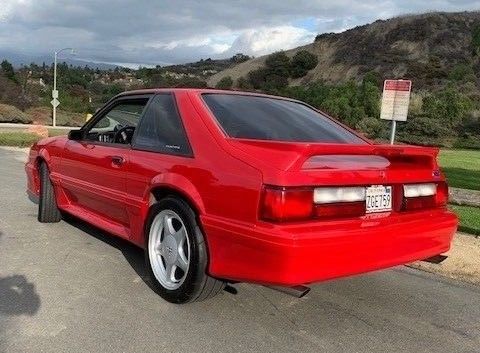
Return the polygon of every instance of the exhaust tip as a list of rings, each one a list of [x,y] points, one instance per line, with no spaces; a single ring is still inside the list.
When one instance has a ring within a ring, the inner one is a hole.
[[[301,298],[303,297],[310,292],[311,288],[302,285],[299,285],[290,287],[276,286],[265,286],[268,288],[287,294],[297,298]]]
[[[435,264],[439,264],[446,260],[449,257],[445,255],[437,255],[423,260],[422,261],[431,263]]]
[[[223,290],[226,292],[227,292],[231,294],[236,295],[238,292],[238,290],[234,287],[229,284],[226,284]]]

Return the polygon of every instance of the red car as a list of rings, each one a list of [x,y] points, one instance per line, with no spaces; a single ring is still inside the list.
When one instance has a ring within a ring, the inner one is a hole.
[[[253,93],[200,89],[155,89],[122,93],[115,97],[79,130],[72,130],[67,137],[46,138],[32,147],[26,167],[29,195],[39,200],[38,218],[40,222],[58,222],[64,212],[73,215],[144,248],[147,268],[155,291],[170,302],[181,303],[205,299],[219,293],[227,283],[246,282],[288,288],[384,268],[432,257],[448,250],[457,226],[457,217],[446,209],[448,188],[436,160],[438,149],[409,146],[376,145],[317,110],[299,101]]]

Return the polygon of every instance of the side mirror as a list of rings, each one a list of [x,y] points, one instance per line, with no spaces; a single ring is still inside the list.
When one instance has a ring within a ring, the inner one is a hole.
[[[73,140],[77,141],[82,139],[83,138],[83,134],[82,130],[70,130],[68,134],[68,138],[69,140]]]

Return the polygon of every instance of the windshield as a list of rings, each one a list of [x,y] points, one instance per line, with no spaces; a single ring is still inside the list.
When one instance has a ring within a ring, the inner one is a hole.
[[[355,144],[365,144],[366,142],[329,118],[303,104],[287,100],[256,96],[232,94],[224,94],[210,93],[202,95],[204,100],[228,136],[236,138],[298,142],[344,143]]]

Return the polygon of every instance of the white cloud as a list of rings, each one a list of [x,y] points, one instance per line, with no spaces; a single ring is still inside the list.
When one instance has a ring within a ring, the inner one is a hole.
[[[307,30],[302,28],[291,26],[277,26],[275,27],[264,27],[257,29],[250,29],[241,33],[232,44],[232,45],[228,52],[234,53],[241,52],[250,55],[258,56],[270,53],[275,51],[292,48],[312,42],[315,37],[316,33]]]
[[[180,1],[148,0],[0,0],[0,52],[24,53],[35,56],[50,54],[55,49],[74,46],[77,50],[79,58],[104,62],[125,62],[133,64],[181,63],[209,57],[215,58],[224,57],[239,52],[257,56],[279,50],[286,49],[311,42],[317,33],[343,30],[378,19],[406,13],[417,13],[430,10],[457,11],[480,9],[479,0],[432,0],[428,2],[409,0],[337,0],[333,1],[317,0],[265,0],[253,2],[249,0],[184,0]]]
[[[17,8],[22,6],[29,5],[30,1],[31,0],[2,0],[2,3],[0,9],[0,22],[3,22],[9,19],[9,18],[14,12]]]

